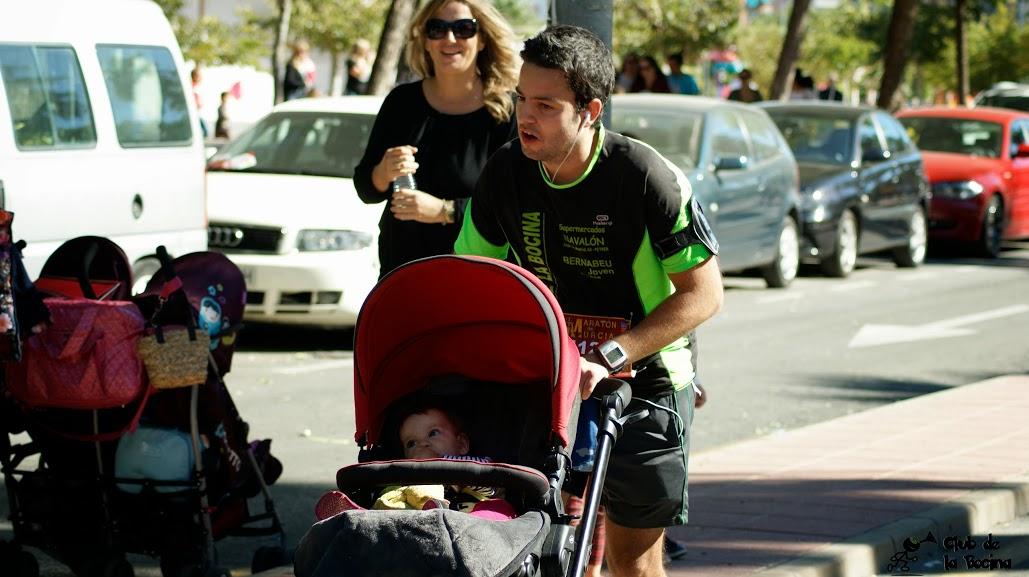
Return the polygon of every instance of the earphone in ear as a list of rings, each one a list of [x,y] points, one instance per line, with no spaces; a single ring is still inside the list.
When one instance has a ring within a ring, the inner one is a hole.
[[[590,111],[586,111],[584,119],[584,121],[587,125],[591,122],[592,118]]]

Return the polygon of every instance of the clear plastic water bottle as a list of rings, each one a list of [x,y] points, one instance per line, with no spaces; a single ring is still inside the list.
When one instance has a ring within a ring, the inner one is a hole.
[[[597,439],[600,417],[600,402],[596,399],[590,398],[581,402],[578,419],[576,437],[571,456],[571,465],[573,470],[583,472],[589,472],[593,470],[597,445]]]
[[[392,186],[393,192],[403,189],[417,190],[417,185],[413,174],[406,174],[398,177],[393,181]]]

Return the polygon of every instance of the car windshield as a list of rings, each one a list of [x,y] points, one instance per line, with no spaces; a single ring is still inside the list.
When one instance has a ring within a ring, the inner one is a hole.
[[[615,131],[627,136],[647,143],[669,160],[682,169],[696,168],[698,162],[699,139],[702,125],[702,114],[684,111],[629,110],[616,108],[613,115],[613,124]]]
[[[273,113],[262,120],[254,127],[221,149],[209,162],[208,170],[310,175],[349,178],[353,177],[355,167],[362,157],[375,117],[369,114],[314,112]]]
[[[905,117],[899,119],[921,150],[955,153],[990,158],[1000,158],[1002,151],[1002,142],[1003,126],[997,123],[969,119],[934,117]]]
[[[853,159],[854,123],[848,119],[819,115],[810,115],[779,111],[767,110],[782,133],[792,150],[797,161],[842,165],[849,165]]]

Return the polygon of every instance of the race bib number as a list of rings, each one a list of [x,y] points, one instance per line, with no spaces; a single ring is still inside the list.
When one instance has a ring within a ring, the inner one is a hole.
[[[619,317],[607,317],[583,315],[564,313],[568,334],[576,343],[581,355],[585,355],[593,351],[599,344],[611,339],[627,331],[630,327],[630,321]],[[626,365],[622,372],[627,373],[631,371],[631,365]]]

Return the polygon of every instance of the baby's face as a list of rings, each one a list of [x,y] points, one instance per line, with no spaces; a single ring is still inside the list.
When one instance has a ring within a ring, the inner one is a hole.
[[[406,458],[437,458],[444,455],[466,455],[470,446],[466,435],[458,431],[454,424],[445,413],[435,409],[430,409],[424,413],[412,414],[405,420],[400,429],[400,438]]]

